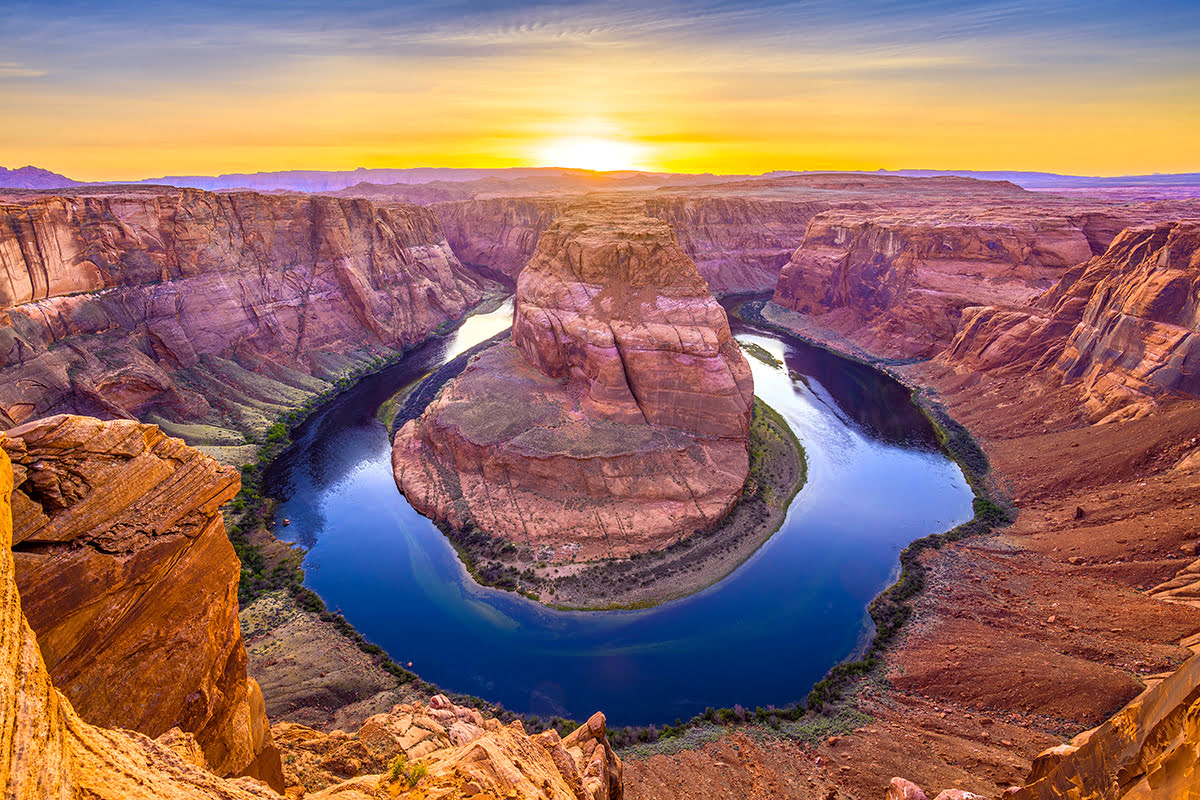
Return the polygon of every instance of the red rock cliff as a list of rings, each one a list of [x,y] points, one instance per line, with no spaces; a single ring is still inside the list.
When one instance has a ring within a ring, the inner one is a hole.
[[[129,421],[104,422],[87,417],[59,416],[28,423],[0,435],[0,446],[12,459],[16,485],[13,494],[13,556],[25,610],[52,679],[82,717],[97,726],[129,728],[155,738],[175,726],[196,736],[210,768],[222,775],[252,774],[282,786],[278,751],[272,745],[262,694],[248,673],[238,617],[237,584],[241,568],[224,530],[220,509],[241,487],[236,471],[163,434],[157,428]]]
[[[986,300],[1020,305],[1047,288],[1069,267],[1092,256],[1088,238],[1064,218],[1027,209],[1002,209],[981,213],[943,206],[899,212],[837,210],[823,213],[813,219],[802,243],[782,271],[772,300],[789,309],[826,318],[831,327],[856,334],[856,341],[869,349],[892,356],[930,356],[942,350],[955,333],[962,308]]]
[[[964,310],[963,326],[940,361],[961,370],[1018,370],[1039,372],[1055,382],[1079,383],[1088,416],[1096,421],[1110,415],[1133,416],[1147,413],[1155,406],[1155,398],[1174,391],[1200,396],[1200,241],[1200,222],[1180,222],[1123,230],[1105,253],[1069,270],[1056,285],[1027,309],[985,305]]]
[[[547,549],[546,558],[617,556],[660,547],[720,519],[739,495],[748,471],[747,436],[753,389],[748,365],[731,337],[726,316],[664,222],[605,208],[576,212],[558,221],[542,236],[536,254],[519,278],[512,344],[504,343],[480,355],[458,378],[447,385],[422,416],[397,433],[392,458],[398,484],[419,511],[459,526],[473,523],[488,533]]]
[[[176,381],[180,371],[196,368],[209,356],[238,359],[268,376],[282,366],[323,377],[345,365],[346,355],[366,348],[393,349],[421,340],[440,324],[460,316],[481,298],[479,285],[453,256],[430,212],[414,206],[377,207],[362,200],[163,189],[114,195],[75,195],[0,206],[0,405],[12,424],[59,411],[90,413],[109,417],[144,416],[154,409],[185,422],[217,414],[246,399],[193,380]]]

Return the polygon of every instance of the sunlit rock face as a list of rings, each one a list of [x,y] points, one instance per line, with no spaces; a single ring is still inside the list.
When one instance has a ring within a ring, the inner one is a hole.
[[[440,394],[420,418],[407,424],[396,436],[392,459],[397,481],[414,506],[431,517],[459,526],[473,524],[488,533],[546,549],[552,558],[613,556],[659,548],[721,519],[739,495],[748,471],[747,439],[753,390],[749,367],[730,334],[727,318],[666,223],[607,205],[575,210],[549,227],[518,281],[512,340],[482,353]]]
[[[46,198],[0,205],[0,424],[7,426],[61,411],[114,418],[158,414],[186,423],[278,400],[248,377],[235,391],[228,373],[208,382],[215,357],[239,362],[233,368],[303,387],[307,376],[325,377],[346,366],[348,357],[365,349],[392,350],[420,341],[441,324],[461,316],[481,299],[480,283],[454,257],[430,211],[414,206],[376,206],[364,200],[237,193],[224,194],[159,188]]]
[[[802,313],[827,317],[829,327],[854,334],[856,342],[884,355],[929,357],[941,351],[955,335],[963,307],[989,302],[1024,304],[1050,285],[1068,268],[1092,256],[1087,235],[1063,216],[1028,209],[932,207],[882,212],[875,210],[833,210],[815,216],[802,243],[782,271],[773,298],[777,304]]]
[[[150,495],[150,507],[167,496],[196,495],[199,486],[211,489],[210,501],[218,504],[228,480],[212,480],[214,472],[197,465],[200,454],[156,437],[148,426],[65,418],[21,443],[0,434],[0,580],[0,737],[0,783],[8,797],[24,800],[270,800],[281,795],[256,778],[214,775],[209,749],[200,747],[195,736],[172,727],[154,740],[136,731],[110,729],[84,721],[51,679],[38,641],[23,612],[13,561],[14,516],[28,518],[26,490],[13,488],[35,482],[42,496],[61,496],[73,501],[65,518],[36,528],[62,531],[89,521],[100,528],[110,524],[108,543],[151,534],[112,523],[121,518],[122,498],[137,507],[136,492],[93,481],[107,472],[124,473],[131,483],[153,484],[164,476],[154,460],[168,456],[182,457],[177,481],[164,481]],[[276,750],[271,785],[293,797],[369,800],[398,796],[407,785],[407,776],[391,776],[386,767],[401,752],[428,774],[416,779],[418,795],[447,799],[520,796],[536,800],[622,800],[624,766],[608,741],[605,716],[599,712],[565,738],[552,731],[527,736],[519,721],[506,726],[437,695],[426,705],[403,705],[369,719],[353,737],[338,730],[331,735],[283,722],[275,727],[287,756],[286,779]],[[130,713],[156,702],[154,669],[130,664],[128,673],[112,690],[124,690]],[[204,631],[187,631],[190,619],[166,618],[156,634],[183,637],[173,658],[185,661],[204,654]],[[84,464],[77,474],[9,459],[10,449],[22,459],[48,442],[51,435],[58,451],[41,454],[59,464]],[[160,660],[154,665],[184,682],[196,677]],[[209,683],[173,687],[205,696]],[[196,508],[184,502],[178,514],[186,519]],[[95,446],[103,442],[110,459],[98,458]],[[29,521],[16,523],[29,537]]]
[[[0,447],[10,455],[17,480],[13,495],[13,554],[24,607],[53,681],[83,718],[97,725],[130,729],[155,737],[176,726],[196,737],[207,763],[219,775],[253,774],[281,786],[279,753],[272,745],[261,691],[246,671],[246,655],[238,620],[237,585],[241,568],[224,529],[219,507],[241,487],[237,472],[147,424],[58,415],[22,425],[0,436]]]
[[[1027,309],[992,306],[965,309],[962,328],[940,360],[960,370],[1014,370],[1042,372],[1049,380],[1079,384],[1088,416],[1097,420],[1148,414],[1160,398],[1174,391],[1200,396],[1200,222],[1182,222],[1127,229],[1118,235],[1106,252],[1069,270],[1056,285]]]

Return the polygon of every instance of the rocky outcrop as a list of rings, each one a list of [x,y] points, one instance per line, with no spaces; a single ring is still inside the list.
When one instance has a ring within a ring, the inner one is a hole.
[[[1051,747],[1035,758],[1025,784],[1006,791],[1004,797],[1014,800],[1178,800],[1200,797],[1200,656],[1194,656],[1166,679],[1141,694],[1103,724],[1076,737],[1071,743]],[[886,799],[924,797],[919,788],[902,778],[894,778]],[[981,797],[961,790],[946,789],[936,797],[945,799]]]
[[[481,299],[480,285],[453,256],[430,212],[415,206],[376,207],[365,200],[132,189],[122,194],[78,194],[0,206],[0,423],[11,424],[57,412],[144,418],[155,412],[173,420],[213,422],[278,399],[273,388],[213,375],[215,358],[237,361],[233,368],[284,381],[286,392],[304,386],[303,377],[335,375],[351,356],[370,350],[376,355],[420,341],[441,324],[458,317]]]
[[[964,310],[964,324],[940,361],[959,370],[1017,370],[1038,372],[1055,382],[1079,384],[1086,414],[1093,421],[1148,414],[1162,395],[1172,392],[1200,395],[1200,229],[1200,224],[1184,222],[1129,229],[1121,233],[1104,254],[1070,269],[1055,286],[1028,308],[981,307]]]
[[[1023,305],[1050,286],[1069,267],[1087,259],[1093,254],[1086,235],[1064,217],[1026,208],[993,208],[982,213],[951,206],[934,207],[883,213],[877,210],[832,210],[815,216],[803,241],[781,273],[772,301],[785,308],[826,319],[831,328],[853,333],[857,343],[885,356],[928,357],[942,350],[956,333],[962,308],[986,302]]]
[[[238,620],[237,584],[241,568],[224,530],[220,509],[241,487],[237,473],[151,426],[127,421],[104,422],[86,417],[60,416],[27,423],[0,435],[0,445],[12,459],[17,485],[13,492],[13,550],[17,583],[49,674],[83,719],[99,726],[128,728],[156,738],[175,726],[196,737],[208,766],[220,775],[253,774],[281,787],[279,756],[271,742],[262,693],[246,672],[246,656]]]
[[[402,428],[394,443],[393,464],[398,484],[418,511],[458,527],[473,525],[492,535],[544,549],[548,559],[609,557],[658,548],[720,520],[739,495],[748,471],[747,437],[753,390],[749,368],[731,336],[727,319],[665,223],[609,207],[575,211],[548,229],[518,282],[512,339],[478,356],[433,402],[423,415]]]
[[[416,784],[426,797],[520,797],[532,800],[622,800],[622,763],[607,740],[605,715],[598,713],[564,738],[552,730],[529,737],[519,721],[505,726],[495,719],[485,719],[478,710],[454,705],[445,696],[435,695],[429,703],[397,704],[390,712],[370,717],[353,736],[340,730],[327,734],[293,723],[278,723],[273,730],[287,757],[289,785],[312,791],[335,787],[329,793],[338,796],[357,787],[367,791],[378,790],[380,773],[388,773],[390,765],[399,763],[396,777],[386,782],[404,787],[414,767],[424,766],[429,774]]]
[[[209,798],[225,800],[261,800],[278,796],[251,778],[221,779],[195,762],[196,754],[186,734],[170,733],[159,743],[139,733],[102,729],[81,720],[68,700],[57,691],[44,664],[38,642],[23,613],[14,574],[10,497],[15,474],[5,449],[0,447],[0,626],[0,744],[0,782],[8,797],[32,800],[85,797],[103,800],[170,800],[174,798]],[[137,683],[122,687],[135,698]],[[17,475],[24,482],[28,472],[22,468]]]
[[[267,800],[280,796],[255,778],[223,778],[213,774],[207,752],[191,734],[172,727],[155,739],[133,731],[108,729],[84,721],[54,684],[42,656],[45,645],[39,643],[22,610],[13,561],[13,497],[17,498],[16,516],[30,499],[12,486],[35,483],[54,496],[76,498],[76,514],[102,515],[124,492],[111,484],[87,482],[97,474],[87,469],[69,473],[38,463],[13,465],[7,452],[29,453],[0,434],[0,678],[0,781],[7,797],[25,800],[86,797],[107,800]],[[354,737],[338,731],[328,735],[284,722],[276,727],[279,742],[288,754],[290,795],[343,800],[384,800],[411,788],[420,796],[449,798],[521,796],[533,800],[622,800],[622,765],[608,741],[602,713],[563,739],[552,731],[528,737],[518,722],[506,726],[437,696],[426,706],[400,706],[368,720]],[[153,472],[152,456],[183,457],[175,487],[205,485],[181,444],[157,438],[152,428],[117,422],[100,426],[111,442],[109,469],[123,471],[131,481],[143,469]],[[119,680],[130,713],[136,714],[159,670],[168,670],[190,650],[175,650],[172,657],[135,665]],[[64,434],[60,453],[43,457],[63,467],[75,458]],[[90,421],[72,429],[77,446],[95,442]],[[187,626],[187,619],[176,619],[156,636]],[[154,441],[154,454],[139,449],[138,436]],[[68,512],[56,528],[53,520],[40,531],[61,530],[71,516]],[[129,541],[127,527],[112,529],[127,535],[109,541]],[[213,503],[222,490],[211,486]],[[394,767],[392,759],[403,754],[405,759]],[[161,491],[149,495],[165,502]],[[79,454],[82,464],[94,459]],[[178,680],[191,679],[176,670]],[[154,646],[149,632],[143,641]]]

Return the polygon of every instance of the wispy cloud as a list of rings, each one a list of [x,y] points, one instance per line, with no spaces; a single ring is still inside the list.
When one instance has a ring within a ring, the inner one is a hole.
[[[48,73],[44,70],[32,68],[18,62],[0,62],[0,80],[15,78],[32,78],[44,76]]]

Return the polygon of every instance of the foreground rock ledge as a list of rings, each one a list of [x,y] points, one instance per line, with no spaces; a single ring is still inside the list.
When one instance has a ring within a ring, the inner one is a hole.
[[[393,466],[398,485],[418,511],[457,527],[473,525],[488,534],[539,549],[539,559],[558,561],[622,556],[657,549],[719,521],[739,497],[748,473],[748,436],[753,387],[749,367],[731,335],[727,317],[666,223],[617,208],[593,206],[574,210],[548,229],[518,280],[512,340],[484,352],[441,392],[422,416],[401,428],[394,443]]]

